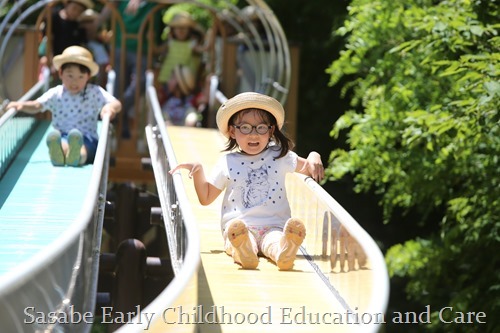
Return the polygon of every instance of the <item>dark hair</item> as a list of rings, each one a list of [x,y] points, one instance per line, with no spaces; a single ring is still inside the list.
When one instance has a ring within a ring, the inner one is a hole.
[[[286,134],[279,129],[276,118],[269,112],[261,109],[250,108],[239,111],[232,115],[228,122],[229,126],[235,125],[236,120],[240,117],[247,113],[252,111],[256,111],[265,123],[272,125],[274,129],[273,136],[271,137],[275,142],[280,152],[276,158],[280,158],[285,156],[289,150],[293,149],[294,145],[291,139],[286,136]],[[223,151],[230,151],[238,147],[238,145],[235,139],[230,137],[228,140],[226,147]]]
[[[68,62],[61,65],[61,71],[63,71],[67,68],[73,66],[77,66],[79,69],[81,73],[87,74],[91,75],[91,71],[88,67],[78,63]]]

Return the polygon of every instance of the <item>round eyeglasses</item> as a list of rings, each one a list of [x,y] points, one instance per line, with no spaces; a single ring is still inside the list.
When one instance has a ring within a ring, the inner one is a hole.
[[[268,133],[268,132],[272,127],[272,125],[260,124],[256,126],[255,126],[248,124],[244,124],[240,125],[232,125],[239,130],[242,134],[246,135],[250,134],[254,128],[258,134],[262,135]]]

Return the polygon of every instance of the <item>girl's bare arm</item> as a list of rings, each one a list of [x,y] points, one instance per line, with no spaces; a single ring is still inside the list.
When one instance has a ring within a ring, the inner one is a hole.
[[[193,179],[196,192],[199,200],[202,205],[208,205],[214,201],[219,195],[222,191],[217,188],[211,184],[207,181],[205,175],[202,165],[198,163],[181,163],[168,172],[171,174],[181,169],[185,169],[190,171],[188,176]]]

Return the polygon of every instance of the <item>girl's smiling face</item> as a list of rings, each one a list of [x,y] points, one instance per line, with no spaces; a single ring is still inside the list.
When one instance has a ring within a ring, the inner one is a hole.
[[[270,128],[266,134],[258,134],[255,126],[262,125],[270,125],[267,120],[262,117],[258,110],[254,109],[248,110],[240,111],[236,118],[234,123],[229,128],[229,134],[232,139],[235,139],[240,149],[248,155],[254,155],[258,154],[267,148],[269,141],[273,134],[274,127]],[[249,134],[244,134],[237,128],[234,126],[240,126],[244,124],[254,126]]]
[[[64,86],[71,94],[77,94],[81,92],[85,87],[87,83],[90,78],[90,74],[81,72],[79,66],[75,65],[71,65],[59,71],[59,75]]]

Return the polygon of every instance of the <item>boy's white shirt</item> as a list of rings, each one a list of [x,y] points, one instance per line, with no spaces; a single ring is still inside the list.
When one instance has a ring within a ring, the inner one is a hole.
[[[82,92],[75,95],[66,90],[63,85],[59,85],[50,89],[36,100],[42,105],[42,111],[51,111],[52,115],[52,126],[62,132],[66,133],[75,128],[81,131],[84,136],[96,139],[98,138],[97,125],[99,115],[103,106],[117,99],[100,86],[88,83],[84,93]]]

